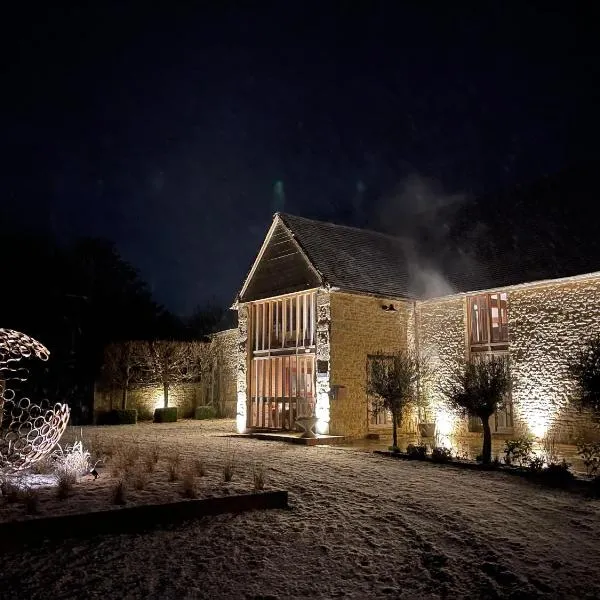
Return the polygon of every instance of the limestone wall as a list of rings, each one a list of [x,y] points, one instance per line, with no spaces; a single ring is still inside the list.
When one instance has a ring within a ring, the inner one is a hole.
[[[193,416],[195,407],[205,403],[206,391],[200,383],[186,383],[171,386],[169,390],[169,405],[178,407],[178,418],[189,418]],[[137,409],[139,420],[152,419],[155,408],[163,406],[163,391],[162,386],[145,386],[129,390],[127,406],[132,409]],[[111,390],[103,391],[97,390],[95,396],[95,402],[94,406],[95,412],[119,408],[121,404],[121,390]]]
[[[332,399],[330,406],[330,433],[354,437],[362,437],[368,432],[368,422],[366,384],[367,356],[379,351],[392,352],[407,347],[407,330],[411,321],[413,303],[385,298],[381,298],[338,292],[330,292],[331,327],[330,332],[330,385],[335,386],[342,386],[337,399]],[[381,306],[393,304],[396,309],[391,311],[383,310]]]
[[[508,298],[509,329],[511,372],[514,380],[513,395],[515,418],[536,434],[541,435],[547,430],[561,441],[572,444],[580,434],[592,435],[597,428],[592,424],[589,414],[578,412],[569,407],[569,400],[573,393],[574,386],[568,375],[567,368],[568,360],[582,342],[594,333],[600,332],[600,277],[592,277],[584,280],[560,282],[537,286],[529,286],[509,291]]]
[[[247,423],[247,376],[249,360],[248,333],[249,318],[248,317],[248,304],[240,304],[238,307],[238,329],[237,340],[236,363],[236,390],[237,394],[236,403],[236,422],[238,431],[242,432],[246,429]]]
[[[462,297],[432,300],[417,303],[417,327],[415,337],[420,352],[427,362],[431,376],[430,381],[424,384],[425,396],[429,404],[430,414],[435,420],[439,434],[446,435],[452,433],[463,434],[467,431],[466,423],[458,419],[447,410],[445,400],[441,390],[457,366],[466,356],[466,299]]]
[[[196,407],[207,404],[214,406],[219,417],[234,417],[236,410],[236,392],[238,357],[238,344],[239,334],[237,328],[219,332],[212,337],[212,347],[214,366],[204,381],[170,386],[169,392],[169,405],[179,407],[179,418],[188,418],[193,416]],[[128,408],[136,408],[140,419],[151,418],[155,408],[162,405],[163,391],[162,386],[135,386],[128,392]],[[122,393],[121,389],[104,390],[97,386],[94,401],[94,412],[119,408],[121,405]]]

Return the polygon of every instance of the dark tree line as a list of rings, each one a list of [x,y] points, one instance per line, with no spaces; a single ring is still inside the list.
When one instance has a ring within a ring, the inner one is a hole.
[[[198,339],[228,324],[225,310],[214,306],[198,308],[192,318],[184,319],[172,314],[154,300],[149,289],[134,267],[122,258],[113,244],[107,240],[87,238],[63,245],[48,235],[4,232],[0,233],[1,280],[0,309],[1,327],[22,331],[42,342],[51,352],[50,360],[42,365],[33,363],[29,386],[36,398],[45,397],[52,401],[67,401],[71,406],[75,422],[83,422],[91,416],[94,384],[102,364],[104,349],[109,343],[128,340],[181,339]]]

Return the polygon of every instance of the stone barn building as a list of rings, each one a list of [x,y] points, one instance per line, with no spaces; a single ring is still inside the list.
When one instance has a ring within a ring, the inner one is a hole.
[[[317,417],[316,432],[355,438],[390,429],[389,415],[372,412],[366,390],[367,364],[373,354],[411,348],[428,357],[437,381],[426,390],[427,406],[404,421],[405,432],[427,431],[441,435],[479,435],[477,422],[457,420],[446,408],[438,387],[460,360],[482,353],[507,355],[514,384],[506,408],[492,417],[492,432],[507,437],[528,431],[540,438],[550,433],[559,441],[569,442],[594,428],[589,415],[575,411],[568,403],[574,389],[567,372],[568,357],[592,333],[600,330],[600,273],[579,274],[565,273],[567,277],[525,282],[515,273],[484,277],[478,269],[442,276],[415,265],[410,244],[402,238],[277,212],[234,305],[238,313],[237,394],[237,430],[294,430],[297,417],[311,414]],[[431,286],[424,285],[424,275],[448,281],[447,292],[430,293]]]

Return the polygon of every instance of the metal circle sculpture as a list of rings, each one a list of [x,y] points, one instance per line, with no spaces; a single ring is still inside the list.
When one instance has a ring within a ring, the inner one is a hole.
[[[48,360],[49,352],[40,342],[20,332],[0,328],[0,409],[1,413],[0,438],[0,470],[11,472],[27,469],[51,452],[66,429],[70,413],[68,405],[59,403],[52,405],[46,400],[36,404],[26,397],[18,397],[16,392],[10,387],[11,381],[22,382],[27,380],[28,369],[18,368],[17,363],[24,358],[37,358],[44,361]]]

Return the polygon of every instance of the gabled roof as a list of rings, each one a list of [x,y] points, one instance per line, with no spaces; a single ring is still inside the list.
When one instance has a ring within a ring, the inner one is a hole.
[[[497,261],[481,253],[477,260],[449,244],[445,247],[434,250],[427,256],[412,240],[363,229],[314,220],[285,213],[276,213],[266,238],[240,293],[239,298],[243,297],[274,234],[283,227],[299,256],[303,257],[308,269],[315,275],[311,281],[306,275],[297,290],[319,286],[327,286],[345,291],[386,297],[412,299],[425,299],[546,280],[598,271],[586,264],[556,264],[548,257],[548,249],[543,243],[526,253],[513,257],[511,252],[500,253]],[[281,272],[276,269],[272,274]],[[295,290],[291,288],[282,292]]]
[[[313,220],[285,213],[276,214],[290,230],[311,263],[320,274],[327,285],[345,290],[386,296],[410,298],[412,294],[410,285],[407,255],[408,245],[404,239],[369,230]]]
[[[290,232],[302,253],[320,277],[320,284],[338,288],[344,290],[384,296],[407,298],[412,297],[409,285],[409,278],[406,240],[372,231],[309,219],[285,213],[276,213],[267,238],[244,284],[240,296],[244,294],[268,241],[270,235],[278,223],[282,223]]]

